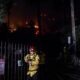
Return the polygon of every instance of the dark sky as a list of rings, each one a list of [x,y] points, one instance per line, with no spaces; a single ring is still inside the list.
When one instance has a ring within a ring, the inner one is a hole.
[[[49,1],[40,1],[40,4],[41,12],[45,13],[50,16],[53,16],[61,18],[64,16],[64,15],[65,10],[68,15],[68,7],[69,9],[68,0],[66,3],[65,0],[57,0],[53,1],[47,0]],[[29,0],[25,1],[27,0],[16,0],[14,4],[13,5],[12,9],[11,10],[11,16],[21,18],[21,19],[24,18],[28,18],[28,20],[31,16],[32,17],[36,16],[36,6],[37,2],[31,1],[27,1]]]
[[[37,5],[41,5],[40,6],[41,15],[46,15],[45,19],[42,20],[46,20],[44,22],[44,24],[46,24],[47,21],[47,25],[49,25],[50,28],[53,29],[53,26],[59,26],[70,25],[71,21],[71,17],[70,14],[71,16],[70,9],[70,0],[53,0],[39,1],[41,2],[37,1],[36,3],[36,0],[30,1],[32,0],[15,0],[13,6],[11,10],[11,15],[10,13],[11,19],[10,17],[10,22],[11,24],[15,23],[13,24],[18,24],[22,25],[20,24],[25,24],[25,22],[31,20],[29,19],[33,19],[35,22],[37,18]],[[80,0],[75,0],[74,4],[75,10],[75,16],[76,20],[78,20],[79,22],[80,8],[79,6]],[[43,16],[42,18],[44,18]],[[43,25],[45,26],[47,26],[45,25]],[[48,29],[48,26],[47,27]]]
[[[36,15],[36,11],[34,7],[34,6],[31,5],[23,0],[19,0],[15,2],[11,10],[11,14],[9,15],[11,15],[11,19],[17,21],[15,22],[19,21],[17,22],[22,22],[35,16]]]
[[[80,23],[80,0],[74,0],[74,4],[75,12],[75,17],[76,25],[79,25]]]

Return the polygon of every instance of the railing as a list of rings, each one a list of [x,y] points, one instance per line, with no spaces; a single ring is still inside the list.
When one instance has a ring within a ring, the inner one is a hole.
[[[26,55],[28,48],[27,50],[27,45],[21,43],[17,43],[11,42],[1,41],[0,44],[0,68],[1,66],[0,73],[1,73],[0,76],[0,80],[25,80],[26,68],[27,67],[23,64],[25,64],[23,58],[24,60],[25,53]]]

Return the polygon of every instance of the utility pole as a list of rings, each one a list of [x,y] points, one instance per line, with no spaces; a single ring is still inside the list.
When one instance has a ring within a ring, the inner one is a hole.
[[[73,42],[74,52],[76,55],[76,34],[75,27],[75,23],[74,10],[74,0],[71,0],[71,19],[72,31],[72,36]]]
[[[73,47],[71,51],[73,55],[72,56],[72,61],[73,65],[77,66],[76,65],[78,64],[77,60],[76,51],[76,33],[75,26],[75,22],[74,9],[74,0],[71,0],[71,18],[72,30],[72,34],[73,44],[72,42],[73,46]]]

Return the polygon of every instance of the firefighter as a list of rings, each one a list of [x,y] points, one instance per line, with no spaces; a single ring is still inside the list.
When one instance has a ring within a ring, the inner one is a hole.
[[[37,75],[39,62],[39,56],[36,51],[33,47],[30,47],[29,50],[29,54],[27,54],[24,58],[24,60],[28,65],[27,78],[27,80],[36,80],[37,79]]]

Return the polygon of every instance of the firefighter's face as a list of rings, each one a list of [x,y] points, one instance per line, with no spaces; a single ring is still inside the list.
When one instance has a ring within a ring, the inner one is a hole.
[[[30,54],[34,54],[34,49],[32,48],[29,49]]]

